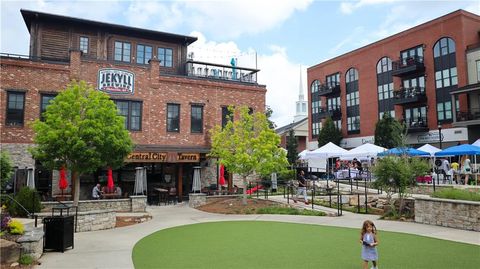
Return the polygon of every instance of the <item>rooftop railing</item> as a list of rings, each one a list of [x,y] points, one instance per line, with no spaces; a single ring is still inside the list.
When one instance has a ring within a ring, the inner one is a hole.
[[[257,74],[260,70],[256,69],[241,67],[216,64],[196,61],[188,60],[186,63],[187,76],[197,77],[204,78],[221,80],[225,80],[237,82],[250,83],[257,83]]]

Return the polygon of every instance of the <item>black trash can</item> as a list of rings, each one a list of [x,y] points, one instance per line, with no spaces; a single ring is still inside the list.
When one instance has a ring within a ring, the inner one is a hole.
[[[46,217],[43,219],[44,229],[44,241],[43,250],[50,250],[48,249],[64,252],[65,249],[69,247],[74,247],[74,216],[54,216],[50,217]]]

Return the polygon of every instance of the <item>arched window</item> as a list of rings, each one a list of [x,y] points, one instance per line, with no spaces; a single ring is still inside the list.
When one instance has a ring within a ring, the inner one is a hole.
[[[455,52],[455,43],[452,38],[446,37],[444,37],[439,40],[438,40],[434,46],[434,58],[438,58],[438,57],[450,54]]]
[[[358,71],[354,68],[352,68],[348,70],[346,74],[346,81],[347,83],[357,81],[358,79]]]
[[[387,57],[384,57],[380,59],[377,64],[377,74],[379,74],[393,70],[392,69],[392,61],[391,59]]]
[[[320,82],[318,80],[314,80],[311,85],[311,92],[314,93],[314,92],[318,92],[320,84]]]

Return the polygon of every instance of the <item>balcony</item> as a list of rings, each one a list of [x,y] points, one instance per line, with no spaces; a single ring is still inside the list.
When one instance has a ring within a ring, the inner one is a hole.
[[[330,117],[333,119],[337,119],[341,118],[342,113],[341,112],[341,108],[339,107],[332,107],[326,108],[328,107],[321,107],[319,113],[318,112],[319,118],[323,118]]]
[[[405,121],[404,121],[407,128],[407,133],[427,132],[429,130],[427,122],[426,117],[419,117],[415,119],[408,119]]]
[[[474,109],[462,110],[456,113],[456,121],[453,126],[462,126],[462,127],[470,125],[476,125],[480,124],[480,108],[476,108]]]
[[[319,89],[318,93],[320,96],[324,96],[340,92],[340,84],[336,82],[332,83],[322,84]]]
[[[186,63],[187,76],[191,77],[195,77],[214,80],[231,81],[231,82],[248,83],[257,84],[257,74],[260,70],[255,69],[225,65],[202,62],[189,60]]]
[[[396,105],[401,105],[415,103],[426,102],[427,98],[424,87],[413,87],[409,88],[401,88],[397,90],[394,91],[394,98],[393,103]]]
[[[413,57],[409,57],[405,59],[401,59],[397,61],[393,62],[393,66],[392,75],[395,76],[401,77],[417,73],[421,73],[425,71],[425,67],[423,61],[423,57],[419,56],[415,56]]]

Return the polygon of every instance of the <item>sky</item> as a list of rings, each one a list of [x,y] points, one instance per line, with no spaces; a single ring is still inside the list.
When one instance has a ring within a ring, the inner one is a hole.
[[[272,119],[278,127],[291,123],[295,114],[295,103],[298,99],[300,88],[300,72],[302,72],[302,85],[306,100],[308,91],[306,68],[314,65],[459,9],[463,9],[480,15],[480,0],[460,1],[439,1],[435,0],[415,1],[381,0],[345,0],[341,1],[299,0],[211,0],[205,1],[183,0],[179,1],[113,0],[96,1],[82,0],[49,0],[23,1],[1,0],[0,41],[0,52],[27,55],[29,51],[29,34],[19,10],[25,9],[129,26],[198,37],[197,41],[189,46],[189,52],[193,52],[195,60],[229,65],[232,58],[236,58],[238,67],[259,68],[258,83],[267,85],[266,104],[273,109]]]

